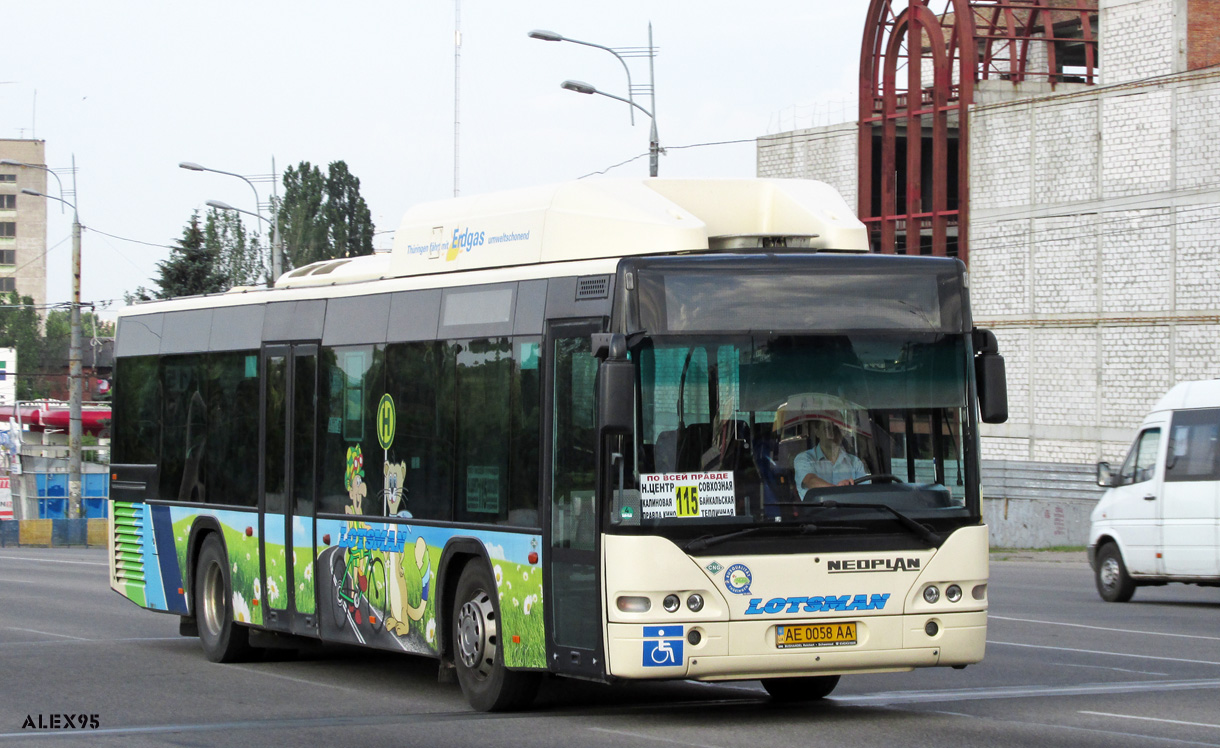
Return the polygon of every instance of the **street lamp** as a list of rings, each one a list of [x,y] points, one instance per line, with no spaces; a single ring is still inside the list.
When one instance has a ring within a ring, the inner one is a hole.
[[[268,224],[272,231],[276,230],[274,225],[267,219],[260,214],[234,207],[227,203],[217,200],[208,200],[205,204],[209,207],[224,211],[232,211],[252,216]]]
[[[69,473],[68,479],[69,518],[79,518],[81,514],[82,483],[81,477],[82,425],[82,401],[83,397],[81,351],[81,227],[76,206],[60,197],[55,197],[24,187],[21,194],[55,200],[73,209],[72,246],[72,299],[70,311],[69,386]]]
[[[585,94],[599,94],[627,103],[631,113],[631,122],[634,126],[634,109],[639,109],[651,119],[650,140],[650,177],[656,177],[658,173],[658,156],[661,151],[657,134],[656,121],[655,82],[652,61],[655,54],[652,42],[652,26],[649,22],[649,41],[647,52],[649,63],[650,82],[648,88],[651,100],[651,111],[645,109],[634,102],[630,70],[622,55],[614,49],[598,44],[566,37],[556,32],[545,30],[533,30],[527,34],[531,38],[553,42],[569,42],[601,49],[611,53],[622,63],[628,79],[627,99],[600,91],[588,84],[577,81],[566,81],[561,84],[563,88]],[[639,50],[630,50],[629,55],[634,52],[638,54]]]
[[[634,105],[633,88],[631,80],[630,70],[624,58],[613,49],[599,44],[568,38],[555,32],[546,30],[533,30],[527,35],[531,38],[554,42],[568,42],[596,48],[604,50],[615,56],[623,66],[627,76],[628,86],[628,103]],[[634,110],[629,106],[631,124],[634,125]]]
[[[56,179],[59,187],[59,193],[61,200],[61,213],[64,208],[62,199],[64,195],[62,181],[58,175],[52,169],[40,164],[31,164],[9,159],[0,159],[0,165],[9,166],[14,166],[40,169],[45,171]]]
[[[272,233],[272,245],[271,249],[272,263],[272,284],[280,276],[282,265],[282,246],[278,214],[274,223],[262,217],[260,213],[255,213],[230,207],[222,208],[254,216],[267,223]],[[256,199],[255,208],[259,211],[261,203],[257,190],[251,180],[240,174],[205,167],[197,163],[184,161],[179,163],[179,167],[187,170],[216,173],[236,177],[243,180],[251,187]]]
[[[630,100],[599,90],[590,84],[580,81],[568,80],[561,83],[561,88],[587,95],[596,94],[627,103],[641,111],[650,118],[651,123],[650,134],[650,177],[656,177],[658,173],[658,157],[660,150],[655,118],[652,113]]]

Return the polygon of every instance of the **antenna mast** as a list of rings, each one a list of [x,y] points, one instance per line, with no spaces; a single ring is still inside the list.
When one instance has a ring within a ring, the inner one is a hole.
[[[454,196],[457,197],[460,193],[459,170],[460,140],[460,56],[461,42],[460,19],[460,0],[455,0],[455,33],[454,40],[455,44],[454,103]]]

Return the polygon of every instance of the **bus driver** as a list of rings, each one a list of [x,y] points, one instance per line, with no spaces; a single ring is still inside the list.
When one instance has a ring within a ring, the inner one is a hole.
[[[814,415],[812,426],[815,443],[813,448],[797,455],[793,461],[794,475],[802,502],[809,489],[836,486],[853,486],[855,481],[868,473],[860,459],[843,448],[843,433],[846,423],[841,414],[831,411],[822,411]]]

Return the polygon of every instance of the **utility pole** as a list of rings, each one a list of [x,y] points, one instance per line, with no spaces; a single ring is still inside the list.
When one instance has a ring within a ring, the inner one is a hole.
[[[78,210],[74,204],[72,236],[72,300],[70,314],[69,383],[70,387],[69,414],[69,473],[68,477],[69,499],[68,517],[74,519],[82,516],[82,405],[83,393],[81,339],[81,229]],[[76,193],[76,175],[75,158],[73,154],[72,163],[74,202]]]

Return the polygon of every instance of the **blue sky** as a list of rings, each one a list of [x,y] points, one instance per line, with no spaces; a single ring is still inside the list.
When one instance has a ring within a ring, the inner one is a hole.
[[[178,238],[192,211],[214,198],[251,211],[255,199],[248,185],[234,178],[179,170],[180,160],[255,177],[305,160],[323,165],[342,158],[359,178],[379,233],[375,245],[389,248],[399,216],[412,204],[454,194],[455,2],[367,0],[348,4],[219,0],[205,5],[127,0],[117,3],[41,0],[5,7],[6,43],[0,47],[0,138],[44,138],[50,167],[64,170],[76,155],[78,204],[85,231],[82,294],[85,301],[113,300],[149,280],[169,250],[103,235],[165,245]],[[563,79],[584,80],[612,94],[626,95],[626,77],[620,62],[602,50],[526,38],[533,28],[618,48],[646,46],[649,20],[654,28],[657,126],[663,147],[750,139],[771,132],[854,118],[859,51],[866,2],[721,2],[615,0],[576,3],[461,1],[458,187],[465,194],[574,179],[647,152],[649,123],[640,115],[632,128],[626,103],[560,90]],[[747,143],[673,150],[660,160],[661,177],[753,176],[755,145]],[[70,216],[49,208],[48,299],[63,302],[69,295]],[[610,176],[647,176],[648,158],[609,171]],[[647,59],[629,59],[636,86],[648,82]],[[266,202],[272,185],[261,182],[256,186]]]

